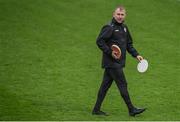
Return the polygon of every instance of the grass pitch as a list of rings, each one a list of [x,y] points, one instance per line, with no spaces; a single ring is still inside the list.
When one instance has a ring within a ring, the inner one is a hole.
[[[180,43],[180,30],[179,25],[180,13],[180,2],[177,0],[139,0],[135,1],[131,0],[100,0],[96,1],[88,0],[81,0],[77,1],[73,0],[0,0],[0,120],[103,120],[159,120],[180,120],[180,107],[179,103],[180,95],[180,78],[179,74],[180,70],[180,53],[179,49]],[[114,83],[108,92],[102,107],[102,109],[111,115],[107,117],[92,116],[91,113],[101,81],[103,72],[101,68],[101,52],[97,47],[95,43],[96,38],[102,26],[111,20],[113,10],[119,4],[123,4],[127,9],[127,15],[126,22],[132,34],[135,48],[149,61],[149,70],[144,74],[138,73],[136,69],[137,62],[129,54],[127,57],[125,72],[128,83],[129,90],[133,103],[137,106],[148,108],[146,112],[139,116],[134,118],[128,116],[127,109]]]

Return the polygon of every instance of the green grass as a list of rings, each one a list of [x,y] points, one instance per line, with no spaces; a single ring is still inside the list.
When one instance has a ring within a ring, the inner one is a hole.
[[[180,75],[179,77],[180,67],[179,37],[180,30],[179,25],[180,13],[180,2],[177,0],[114,0],[110,1],[106,0],[97,0],[99,1],[86,0],[0,0],[0,120],[131,120],[180,120],[180,107],[179,103],[180,95]],[[149,61],[150,65],[148,71],[143,74],[138,73],[136,69],[137,62],[128,54],[125,71],[128,82],[129,90],[133,103],[138,106],[146,107],[149,109],[140,116],[133,118],[128,116],[127,109],[118,92],[117,88],[114,83],[109,91],[103,104],[102,109],[111,115],[107,117],[91,116],[91,111],[96,99],[96,95],[100,84],[103,72],[101,68],[101,53],[95,43],[96,38],[102,26],[110,20],[112,12],[116,6],[121,3],[126,6],[128,14],[126,22],[128,24],[134,40],[134,45],[143,56]]]

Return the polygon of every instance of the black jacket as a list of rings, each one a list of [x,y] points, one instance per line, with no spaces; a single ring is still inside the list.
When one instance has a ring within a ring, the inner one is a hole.
[[[113,18],[111,22],[103,27],[98,37],[96,42],[98,46],[103,52],[102,64],[102,68],[120,68],[125,67],[126,54],[126,50],[134,57],[136,57],[138,55],[139,55],[135,48],[134,49],[133,44],[131,36],[129,31],[127,27],[124,23],[119,23]],[[121,58],[116,60],[111,55],[112,51],[110,47],[111,47],[112,44],[115,44],[119,46],[121,50]]]

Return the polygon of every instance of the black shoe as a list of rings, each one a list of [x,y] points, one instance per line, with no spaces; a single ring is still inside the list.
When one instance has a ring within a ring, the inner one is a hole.
[[[133,108],[129,113],[130,116],[134,116],[138,114],[142,113],[147,109],[145,108]]]
[[[104,112],[99,110],[100,111],[93,111],[92,114],[95,115],[101,115],[108,116],[108,114]]]

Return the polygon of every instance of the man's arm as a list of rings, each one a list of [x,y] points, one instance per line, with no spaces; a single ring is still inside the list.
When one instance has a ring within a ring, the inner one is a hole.
[[[106,43],[106,40],[107,42],[110,38],[112,34],[113,30],[111,26],[109,25],[105,25],[102,29],[96,41],[96,43],[101,50],[105,53],[109,55],[113,54],[112,53],[112,52],[111,48],[108,47]]]
[[[136,58],[140,61],[144,58],[143,57],[139,55],[139,54],[135,48],[133,46],[133,41],[130,33],[127,27],[126,26],[128,39],[126,40],[128,40],[127,43],[127,50],[132,56]]]

